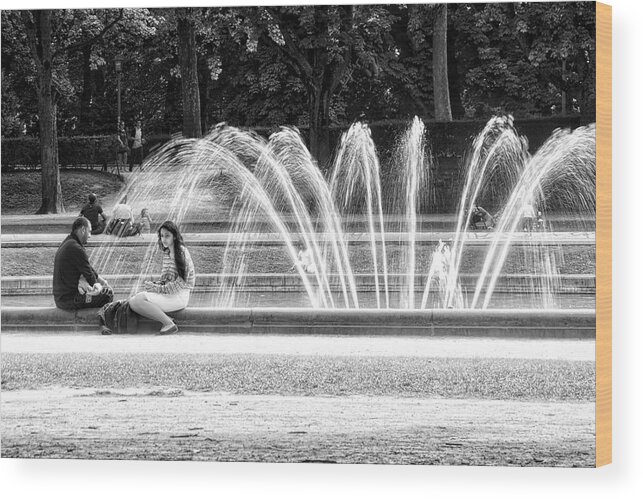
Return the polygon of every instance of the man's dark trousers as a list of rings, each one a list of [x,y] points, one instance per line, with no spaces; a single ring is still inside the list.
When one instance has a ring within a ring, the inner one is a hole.
[[[103,289],[103,290],[100,294],[93,296],[82,295],[78,293],[72,299],[62,300],[57,300],[55,305],[59,308],[70,311],[88,308],[99,308],[108,303],[113,302],[113,291],[111,288]],[[90,301],[86,301],[88,297]]]

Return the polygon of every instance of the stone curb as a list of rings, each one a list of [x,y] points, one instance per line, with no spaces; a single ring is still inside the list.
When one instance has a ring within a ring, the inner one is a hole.
[[[280,273],[276,274],[247,274],[242,282],[238,282],[238,276],[234,274],[197,274],[195,292],[209,292],[216,291],[224,280],[235,283],[235,287],[240,291],[262,291],[305,292],[301,277],[296,273]],[[52,291],[52,275],[43,276],[19,276],[1,277],[1,290],[3,296],[31,295],[50,295]],[[512,274],[501,274],[496,285],[496,292],[533,292],[547,276],[539,275]],[[557,276],[561,293],[595,294],[595,274],[568,274]],[[138,281],[154,280],[154,276],[143,277],[128,275],[104,275],[116,292],[129,293]],[[373,274],[355,274],[355,280],[358,292],[375,292],[374,278]],[[407,276],[402,274],[389,274],[389,284],[391,292],[399,292],[406,288]],[[478,274],[464,274],[459,277],[461,287],[465,290],[473,290],[477,284]],[[426,281],[426,275],[417,275],[415,279],[415,291],[422,294]],[[335,274],[328,276],[333,289],[340,293],[339,277]]]
[[[203,308],[188,308],[173,315],[182,332],[216,334],[377,335],[426,336],[465,336],[533,338],[595,339],[595,310],[498,310],[383,310],[256,308],[223,309]],[[49,307],[3,307],[1,312],[2,332],[98,332],[98,322],[95,309],[71,312]],[[143,320],[139,324],[139,333],[151,333],[158,330],[158,324]]]
[[[501,241],[510,236],[512,246],[526,245],[530,246],[536,243],[543,245],[595,245],[595,232],[552,232],[544,233],[536,232],[530,233],[518,232],[506,235]],[[11,234],[1,233],[0,238],[0,245],[4,248],[39,247],[58,247],[68,234],[63,233],[55,234]],[[124,238],[119,238],[109,235],[102,235],[92,236],[85,246],[90,247],[146,247],[156,242],[156,234],[147,234],[142,237],[136,236]],[[224,247],[229,243],[230,233],[184,233],[184,239],[187,246],[219,246]],[[419,244],[433,244],[443,241],[451,241],[456,235],[452,232],[420,232],[415,235],[415,241]],[[253,233],[245,235],[254,245],[283,246],[283,238],[277,233]],[[490,244],[496,233],[492,232],[469,232],[464,244],[486,246]],[[344,233],[349,244],[370,244],[369,233]],[[387,244],[405,244],[408,236],[404,233],[387,232],[383,236]],[[319,234],[318,241],[332,240],[330,236]]]

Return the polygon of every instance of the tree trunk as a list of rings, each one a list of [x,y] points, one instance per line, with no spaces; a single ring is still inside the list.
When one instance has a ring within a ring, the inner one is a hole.
[[[199,68],[200,75],[199,80],[201,84],[200,89],[201,113],[201,122],[202,130],[208,131],[210,127],[209,115],[212,108],[212,86],[208,67],[204,60],[202,61]]]
[[[449,97],[451,108],[453,118],[458,119],[464,118],[465,112],[461,97],[461,81],[458,73],[456,45],[457,32],[453,29],[449,30],[447,25],[447,57],[449,93]],[[450,5],[457,8],[457,4]]]
[[[202,136],[200,113],[201,109],[200,102],[198,78],[196,45],[194,23],[191,17],[191,9],[178,9],[183,12],[177,12],[177,29],[179,41],[179,56],[181,72],[183,113],[183,133],[185,137],[193,138],[197,138]]]
[[[91,101],[93,89],[92,74],[90,63],[91,51],[91,45],[83,47],[82,53],[83,75],[83,87],[80,100],[79,131],[85,135],[90,135],[93,128],[91,117]]]
[[[449,91],[447,60],[447,8],[446,4],[441,4],[436,6],[435,16],[433,26],[433,76],[434,96],[435,118],[439,121],[451,121],[452,119]]]
[[[568,107],[567,103],[566,80],[566,59],[563,59],[562,64],[561,77],[562,75],[561,105],[561,115],[566,116]]]
[[[64,212],[58,162],[57,132],[56,125],[56,108],[52,86],[52,81],[51,11],[45,10],[32,12],[36,23],[37,49],[40,56],[38,100],[40,140],[41,166],[42,202],[37,214],[54,213]]]
[[[315,86],[309,93],[309,115],[310,127],[309,134],[311,155],[316,159],[320,168],[324,169],[330,158],[330,135],[329,131],[330,117],[330,96],[328,90],[321,85]]]

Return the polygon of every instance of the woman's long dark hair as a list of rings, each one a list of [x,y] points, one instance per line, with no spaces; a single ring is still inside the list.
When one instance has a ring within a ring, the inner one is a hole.
[[[183,252],[185,245],[181,234],[178,228],[174,222],[167,220],[159,228],[157,232],[158,236],[158,243],[159,247],[162,251],[169,251],[169,248],[166,250],[161,241],[161,229],[165,229],[169,232],[173,234],[174,240],[174,257],[178,273],[182,279],[186,278],[185,260]]]

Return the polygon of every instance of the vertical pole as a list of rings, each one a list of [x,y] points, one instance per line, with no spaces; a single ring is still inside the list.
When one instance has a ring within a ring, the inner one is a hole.
[[[118,135],[120,130],[121,116],[121,73],[119,70],[118,74],[117,85],[117,133]],[[117,174],[120,178],[120,165],[118,157],[117,160]],[[120,158],[120,151],[119,156]]]
[[[120,126],[121,118],[121,74],[119,71],[118,76],[117,98],[117,126]]]
[[[567,94],[565,90],[566,80],[566,59],[562,59],[562,73],[563,89],[561,93],[561,115],[565,116],[567,113]]]

